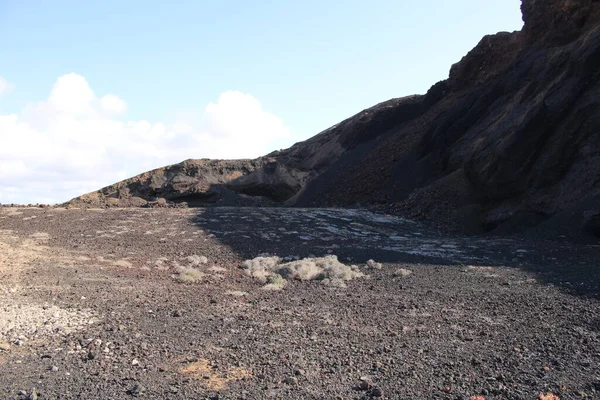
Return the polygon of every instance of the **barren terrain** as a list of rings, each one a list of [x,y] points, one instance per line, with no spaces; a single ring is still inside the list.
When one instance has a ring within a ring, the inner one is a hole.
[[[76,209],[0,208],[0,398],[5,399],[114,399],[135,397],[156,399],[210,398],[229,399],[473,399],[537,399],[551,393],[562,399],[599,398],[600,322],[598,262],[600,254],[599,246],[573,246],[561,240],[537,241],[515,238],[445,236],[411,221],[361,210],[258,208],[158,209]],[[334,286],[323,279],[307,280],[288,279],[280,287],[252,276],[242,268],[245,260],[276,254],[288,268],[298,259],[334,255],[347,266],[355,265],[353,279]]]

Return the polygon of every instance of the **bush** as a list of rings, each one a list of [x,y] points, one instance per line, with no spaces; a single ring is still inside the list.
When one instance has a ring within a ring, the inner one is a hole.
[[[178,267],[177,269],[179,274],[177,279],[183,283],[192,283],[200,281],[204,277],[204,273],[196,269],[192,268]]]
[[[397,270],[393,273],[394,278],[395,277],[406,277],[412,274],[412,271],[407,269],[401,268]]]
[[[273,290],[280,290],[288,280],[313,281],[313,280],[320,281],[324,284],[341,287],[345,286],[345,282],[357,278],[365,276],[356,265],[348,266],[340,262],[336,255],[329,255],[324,257],[311,257],[300,260],[285,263],[281,263],[281,259],[275,256],[271,257],[257,257],[251,260],[246,260],[242,266],[246,271],[247,274],[263,283],[268,283],[267,288]]]

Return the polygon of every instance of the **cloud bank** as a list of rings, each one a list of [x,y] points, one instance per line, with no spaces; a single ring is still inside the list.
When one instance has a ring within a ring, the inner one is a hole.
[[[260,102],[253,96],[236,91],[226,91],[205,107],[198,122],[180,120],[168,123],[126,119],[127,102],[114,94],[106,94],[98,97],[83,76],[72,73],[57,78],[46,100],[28,105],[18,114],[0,115],[0,203],[52,203],[61,202],[153,168],[182,161],[188,158],[253,158],[274,150],[275,143],[292,135],[281,119],[263,109]],[[0,94],[13,86],[0,76]]]

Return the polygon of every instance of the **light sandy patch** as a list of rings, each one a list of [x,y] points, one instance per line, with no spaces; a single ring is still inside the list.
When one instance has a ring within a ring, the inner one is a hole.
[[[29,237],[41,243],[45,243],[46,242],[50,239],[50,235],[48,233],[44,232],[36,232],[32,234]]]
[[[220,391],[226,388],[227,384],[231,382],[249,378],[252,376],[249,371],[241,367],[231,367],[221,371],[216,369],[208,359],[201,359],[197,361],[180,368],[180,373],[200,381],[201,384],[212,390]]]
[[[212,272],[219,273],[227,271],[227,269],[223,267],[215,266],[213,266],[208,269],[208,270]]]
[[[27,340],[53,337],[57,335],[64,336],[77,331],[85,327],[98,321],[98,320],[90,310],[68,310],[62,309],[54,305],[18,304],[10,301],[10,304],[2,304],[3,311],[0,315],[0,341],[7,341],[12,342],[18,340],[24,341]],[[5,302],[0,299],[0,304]]]
[[[248,292],[241,291],[237,290],[230,290],[225,292],[227,293],[225,294],[230,295],[236,297],[242,297],[248,295]]]
[[[156,260],[155,260],[154,264],[156,268],[156,269],[160,270],[165,271],[169,269],[169,264],[168,266],[169,259],[165,257],[162,257]]]
[[[16,238],[15,234],[14,236],[14,231],[5,229],[0,229],[0,238],[5,237],[12,238]]]
[[[23,214],[23,212],[12,209],[9,209],[6,214],[8,216],[18,216]]]
[[[191,255],[186,258],[187,263],[192,266],[198,266],[202,264],[206,264],[209,262],[208,261],[207,257],[199,255]]]
[[[490,278],[497,278],[501,276],[496,272],[498,271],[496,268],[488,266],[468,266],[463,270],[466,272],[471,272],[479,274],[482,276]]]
[[[124,259],[120,259],[122,260],[119,260],[112,262],[113,265],[126,268],[131,268],[134,266],[130,262]]]
[[[26,277],[22,273],[30,268],[39,260],[49,261],[61,267],[74,265],[75,259],[67,254],[51,251],[49,247],[40,244],[38,240],[29,238],[18,242],[7,243],[0,239],[0,271],[4,275],[0,285],[0,341],[13,342],[17,340],[24,341],[31,339],[49,338],[58,335],[66,335],[81,329],[99,319],[89,310],[65,310],[55,305],[23,304],[21,294]],[[45,237],[46,236],[33,234],[35,238]]]
[[[494,268],[489,266],[472,266],[470,265],[465,268],[465,272],[490,272],[494,271]]]
[[[43,256],[47,248],[37,244],[30,240],[27,240],[19,244],[11,244],[0,242],[0,271],[12,274],[16,274],[23,270],[24,267]]]

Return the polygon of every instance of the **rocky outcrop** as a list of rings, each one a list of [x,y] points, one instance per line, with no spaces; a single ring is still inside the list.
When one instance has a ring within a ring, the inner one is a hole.
[[[598,0],[522,0],[521,10],[525,24],[522,30],[525,44],[530,47],[541,46],[558,46],[567,44],[596,28],[600,17],[600,6]]]
[[[476,233],[487,231],[507,232],[540,226],[571,229],[569,221],[579,221],[579,231],[596,235],[600,205],[600,0],[522,0],[523,31],[487,36],[450,70],[449,79],[435,85],[424,95],[389,100],[364,111],[291,148],[252,161],[191,161],[146,173],[98,192],[105,198],[139,198],[146,201],[159,196],[172,201],[199,199],[196,204],[284,204],[294,206],[377,206],[450,229]],[[119,194],[126,186],[128,195]]]
[[[166,206],[170,204],[185,204],[191,206],[205,206],[215,204],[240,205],[275,205],[291,197],[300,185],[300,176],[291,171],[271,157],[264,157],[254,160],[187,160],[181,163],[153,170],[72,200],[67,204],[71,206],[110,207],[151,206]]]

